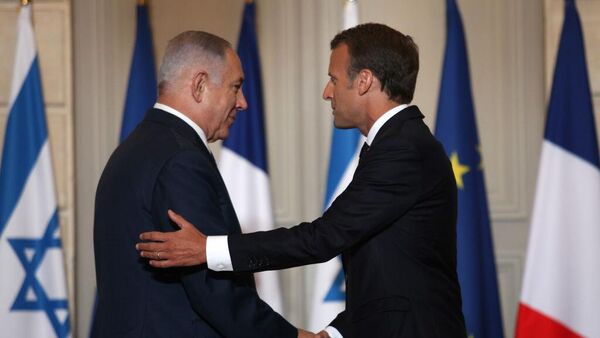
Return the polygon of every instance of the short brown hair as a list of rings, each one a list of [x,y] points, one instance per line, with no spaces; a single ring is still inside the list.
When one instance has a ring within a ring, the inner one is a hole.
[[[411,37],[382,24],[374,23],[369,23],[356,26],[338,33],[331,42],[331,50],[335,49],[341,44],[347,44],[350,57],[350,65],[348,71],[349,76],[352,80],[361,69],[369,69],[381,83],[382,90],[386,92],[390,99],[399,103],[410,103],[413,98],[419,66],[418,48]]]

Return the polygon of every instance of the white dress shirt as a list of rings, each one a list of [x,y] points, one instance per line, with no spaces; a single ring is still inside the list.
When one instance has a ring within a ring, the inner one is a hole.
[[[179,118],[192,127],[199,136],[204,144],[208,150],[208,145],[206,136],[203,130],[194,122],[188,117],[182,113],[171,107],[167,105],[156,102],[153,107],[164,111],[173,115]]]
[[[229,250],[227,236],[207,236],[206,247],[206,255],[208,268],[214,271],[233,271],[233,267]],[[380,129],[388,120],[407,107],[408,107],[408,104],[401,104],[391,109],[379,117],[372,126],[369,131],[365,142],[370,146]],[[339,331],[331,326],[329,326],[325,329],[331,338],[343,338]]]

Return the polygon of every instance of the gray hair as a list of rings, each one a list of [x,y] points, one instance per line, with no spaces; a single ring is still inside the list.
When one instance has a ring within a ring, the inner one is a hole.
[[[170,87],[177,87],[177,83],[183,72],[193,67],[201,65],[206,67],[214,81],[220,82],[220,79],[222,71],[221,66],[227,50],[232,48],[230,43],[222,38],[206,32],[198,31],[186,31],[176,36],[168,42],[159,70],[158,79],[158,91],[159,95]]]

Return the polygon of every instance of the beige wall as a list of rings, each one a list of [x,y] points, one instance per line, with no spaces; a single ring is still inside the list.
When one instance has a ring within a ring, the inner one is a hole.
[[[135,1],[111,0],[38,0],[35,5],[34,16],[47,109],[71,292],[76,294],[77,331],[81,337],[87,336],[95,282],[91,236],[95,187],[104,164],[117,143],[135,28]],[[520,288],[532,198],[535,182],[547,100],[562,19],[562,0],[459,0],[468,44],[475,105],[485,165],[506,333],[511,336]],[[263,67],[270,174],[272,182],[276,220],[279,225],[289,225],[318,216],[322,205],[331,129],[330,108],[320,97],[327,77],[328,42],[338,30],[343,0],[257,0],[258,36]],[[361,22],[374,21],[382,22],[413,36],[419,45],[421,54],[421,70],[414,102],[421,107],[430,126],[434,126],[445,37],[445,2],[441,0],[360,0]],[[243,0],[149,0],[156,55],[159,61],[168,39],[182,30],[199,29],[218,33],[236,45]],[[3,139],[8,91],[12,69],[16,1],[0,0],[0,146]],[[600,122],[600,0],[578,0],[586,37],[587,57],[599,131]],[[282,273],[286,317],[296,325],[305,326],[312,292],[313,267],[286,270]]]

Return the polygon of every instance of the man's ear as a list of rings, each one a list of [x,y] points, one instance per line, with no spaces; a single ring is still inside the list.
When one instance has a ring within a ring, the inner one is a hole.
[[[372,71],[368,69],[362,69],[357,75],[358,84],[357,85],[359,95],[363,95],[367,93],[373,84],[374,77]]]
[[[197,103],[201,102],[208,82],[208,74],[204,71],[200,71],[195,73],[192,79],[191,91],[192,96]]]

